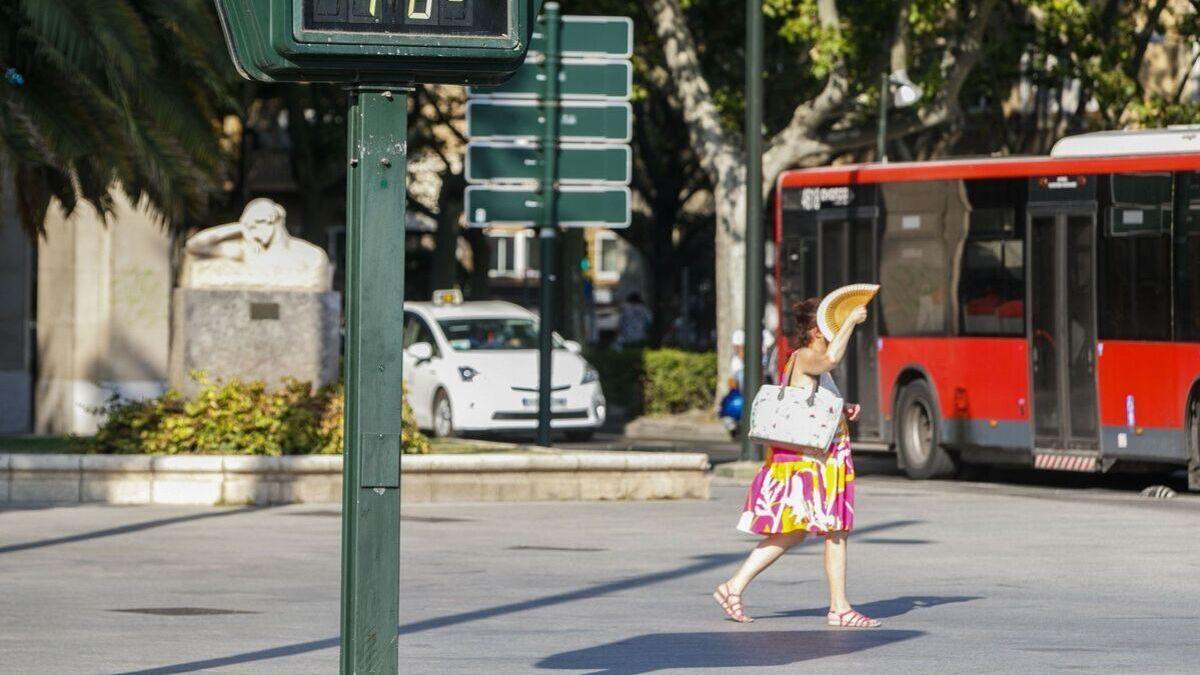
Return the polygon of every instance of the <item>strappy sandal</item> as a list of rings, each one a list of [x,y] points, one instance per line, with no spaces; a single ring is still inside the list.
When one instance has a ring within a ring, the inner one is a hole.
[[[716,590],[712,596],[717,603],[725,612],[730,619],[736,622],[743,623],[748,623],[754,620],[745,614],[741,600],[741,595],[729,593],[726,584],[721,584]]]
[[[840,613],[830,611],[827,616],[827,622],[829,626],[839,627],[860,628],[875,628],[881,625],[880,621],[866,616],[853,609]]]

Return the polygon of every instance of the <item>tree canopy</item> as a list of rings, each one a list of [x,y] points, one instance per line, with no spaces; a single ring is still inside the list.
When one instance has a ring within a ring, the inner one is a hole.
[[[25,227],[39,231],[50,199],[55,197],[69,213],[83,200],[108,213],[113,205],[109,189],[118,184],[134,202],[147,198],[167,220],[180,220],[205,214],[222,165],[219,126],[222,112],[234,108],[229,93],[232,73],[212,8],[208,0],[104,0],[8,0],[0,3],[0,70],[13,69],[24,83],[0,85],[0,160],[12,167],[16,185],[0,187],[15,190]]]

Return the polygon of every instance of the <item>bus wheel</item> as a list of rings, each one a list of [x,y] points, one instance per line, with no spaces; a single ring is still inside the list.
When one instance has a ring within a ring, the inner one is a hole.
[[[1195,492],[1200,491],[1200,395],[1193,395],[1188,406],[1187,433],[1188,465],[1187,469],[1188,477],[1188,489]]]
[[[901,391],[896,408],[897,430],[896,443],[898,451],[902,456],[905,472],[911,479],[927,479],[953,476],[957,468],[953,459],[940,444],[934,398],[927,383],[921,379],[906,385]]]

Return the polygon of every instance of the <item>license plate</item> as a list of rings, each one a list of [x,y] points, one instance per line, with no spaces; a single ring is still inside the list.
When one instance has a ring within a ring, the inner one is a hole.
[[[526,398],[522,399],[523,405],[527,407],[537,407],[538,403],[538,399],[536,397],[532,398]],[[565,406],[567,402],[565,398],[551,398],[551,407],[561,407]]]

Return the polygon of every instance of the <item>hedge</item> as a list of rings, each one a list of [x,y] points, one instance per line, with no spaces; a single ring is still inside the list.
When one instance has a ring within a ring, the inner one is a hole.
[[[93,452],[120,454],[226,454],[251,455],[338,454],[342,452],[343,410],[344,396],[341,384],[314,389],[306,382],[286,378],[278,388],[269,388],[262,381],[210,380],[202,373],[192,373],[200,387],[194,399],[188,399],[176,390],[169,390],[160,397],[143,400],[113,399],[96,411],[105,418],[95,436],[86,440]],[[428,441],[417,428],[406,399],[403,408],[402,452],[407,453],[428,453]]]
[[[597,369],[606,397],[610,404],[624,408],[628,416],[673,414],[699,409],[706,409],[712,407],[717,377],[717,358],[715,352],[692,352],[675,349],[624,349],[620,350],[597,350],[588,354],[588,360]]]

